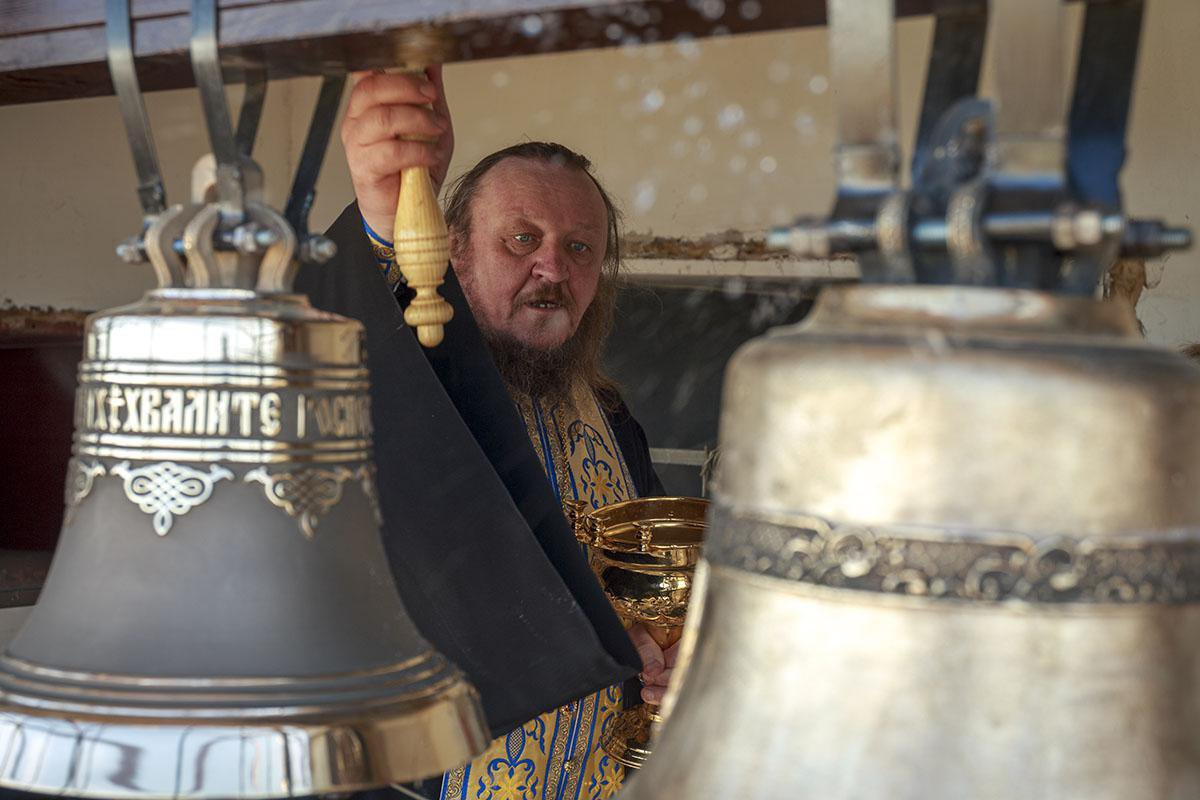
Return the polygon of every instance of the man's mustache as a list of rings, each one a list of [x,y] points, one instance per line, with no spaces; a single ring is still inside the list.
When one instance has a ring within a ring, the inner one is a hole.
[[[515,299],[514,306],[519,307],[535,303],[553,303],[569,310],[574,309],[574,301],[560,285],[540,285],[520,292]]]

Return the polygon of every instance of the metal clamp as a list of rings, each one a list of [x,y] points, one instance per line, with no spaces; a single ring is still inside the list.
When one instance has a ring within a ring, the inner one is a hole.
[[[132,29],[129,0],[108,0],[106,7],[107,54],[110,72],[130,147],[138,180],[137,194],[144,214],[143,229],[166,208],[166,195],[152,135],[137,76],[133,50]],[[135,236],[117,245],[117,254],[123,261],[134,264],[145,263],[147,256],[140,236]]]
[[[181,254],[175,247],[175,243],[181,239],[188,224],[202,207],[195,205],[173,205],[155,218],[147,230],[143,238],[144,246],[150,262],[154,268],[160,288],[173,287],[181,287],[185,286],[186,263]]]
[[[1153,220],[1130,220],[1121,213],[1117,179],[1124,157],[1124,141],[1143,0],[1116,0],[1088,4],[1068,136],[1061,55],[1062,15],[1060,4],[1041,0],[991,0],[991,16],[984,0],[941,0],[913,163],[912,190],[901,192],[887,145],[895,136],[890,43],[877,37],[883,23],[891,24],[889,7],[829,0],[831,51],[839,124],[837,201],[828,219],[804,220],[769,234],[766,244],[818,259],[844,250],[859,253],[864,280],[1029,287],[1084,295],[1093,291],[1102,271],[1120,254],[1148,257],[1191,245],[1190,231]],[[996,94],[992,104],[975,98],[985,31],[991,24]]]
[[[246,89],[235,135],[229,112],[218,51],[218,12],[216,0],[193,0],[191,56],[213,154],[199,160],[193,172],[192,204],[166,208],[165,193],[133,62],[129,0],[108,0],[109,59],[139,178],[139,197],[146,215],[144,233],[119,244],[117,254],[130,263],[152,262],[160,287],[239,288],[270,292],[289,291],[296,267],[293,258],[322,263],[337,251],[331,240],[307,233],[307,218],[315,196],[315,186],[344,89],[345,75],[329,76],[323,82],[288,203],[288,215],[281,215],[262,203],[262,173],[251,157],[266,95],[266,72],[260,69],[247,70]]]
[[[200,96],[210,142],[217,169],[217,196],[222,208],[222,220],[230,226],[240,223],[244,212],[244,197],[241,162],[227,102],[219,56],[218,39],[218,18],[216,0],[192,0],[192,33],[190,48],[194,76]]]
[[[238,153],[244,158],[251,158],[265,100],[267,89],[267,78],[265,69],[258,67],[246,69],[245,89],[238,119],[235,140]]]
[[[330,75],[323,78],[284,213],[284,217],[290,224],[300,240],[298,256],[302,261],[320,264],[328,261],[336,252],[336,245],[326,237],[308,233],[308,217],[316,195],[315,187],[336,118],[345,84],[345,75]]]
[[[110,72],[130,145],[138,181],[138,198],[147,218],[162,212],[166,206],[166,195],[148,119],[137,76],[134,58],[129,0],[108,0],[106,10],[107,53]]]
[[[899,192],[900,154],[897,140],[893,0],[828,0],[831,78],[839,90],[835,94],[838,135],[836,153],[837,195],[832,212],[827,219],[800,219],[789,229],[774,230],[768,237],[768,246],[786,248],[803,257],[828,258],[835,252],[856,251],[863,253],[863,275],[873,279],[911,280],[911,270],[906,270],[903,257],[892,260],[874,257],[881,223],[893,253],[907,251],[907,232],[895,230],[896,220],[906,215],[907,201],[903,196],[888,200]]]

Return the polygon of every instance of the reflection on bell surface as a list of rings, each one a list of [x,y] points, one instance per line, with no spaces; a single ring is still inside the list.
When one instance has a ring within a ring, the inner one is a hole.
[[[684,644],[687,672],[673,683],[672,713],[627,798],[753,797],[758,798],[1183,798],[1200,794],[1200,685],[1200,372],[1182,357],[1139,340],[1133,315],[1122,305],[1028,291],[983,288],[862,286],[824,289],[809,320],[752,342],[730,363],[721,422],[722,470],[697,588],[703,607],[689,618]]]
[[[87,322],[76,405],[74,456],[67,481],[65,526],[45,588],[26,625],[0,658],[0,786],[50,793],[109,798],[142,797],[251,798],[341,792],[436,774],[480,752],[488,738],[477,695],[458,670],[424,642],[404,611],[381,545],[372,466],[370,415],[361,323],[316,310],[302,296],[289,294],[295,241],[282,217],[251,201],[247,213],[278,238],[259,263],[233,252],[212,253],[212,236],[190,234],[215,218],[216,205],[177,206],[164,213],[146,236],[183,234],[187,264],[161,241],[147,249],[167,284],[133,305],[94,315]]]

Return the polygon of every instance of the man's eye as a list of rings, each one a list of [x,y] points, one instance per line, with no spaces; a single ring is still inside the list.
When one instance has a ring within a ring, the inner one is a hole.
[[[523,244],[528,244],[534,242],[534,236],[529,233],[518,233],[513,237],[516,242]]]
[[[588,244],[581,242],[573,242],[569,245],[571,250],[576,253],[582,253],[591,250],[591,248]]]

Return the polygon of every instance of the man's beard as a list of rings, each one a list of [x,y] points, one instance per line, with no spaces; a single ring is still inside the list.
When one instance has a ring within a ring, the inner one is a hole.
[[[482,336],[509,391],[515,397],[523,395],[549,401],[566,400],[574,384],[581,381],[598,390],[613,385],[602,372],[600,362],[603,345],[611,326],[617,288],[610,277],[602,275],[592,301],[584,312],[575,331],[565,342],[554,348],[533,347],[502,331],[490,329],[479,319]],[[559,287],[541,287],[523,293],[514,301],[517,305],[546,300],[556,302],[570,311],[574,301]],[[469,303],[474,289],[474,276],[467,253],[459,251],[454,262],[457,275]]]
[[[502,378],[511,394],[528,396],[552,402],[566,399],[574,382],[583,375],[585,343],[578,330],[561,345],[548,349],[533,347],[503,332],[483,330],[483,336]]]

